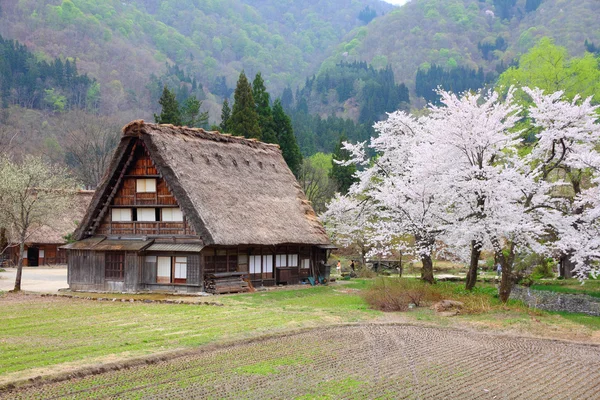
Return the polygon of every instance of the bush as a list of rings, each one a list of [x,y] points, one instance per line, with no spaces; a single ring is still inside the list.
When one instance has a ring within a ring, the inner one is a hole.
[[[557,263],[551,258],[546,258],[541,262],[534,267],[531,276],[533,279],[552,278],[554,277],[554,269]]]
[[[366,301],[374,308],[383,311],[404,311],[408,309],[410,304],[417,306],[428,305],[433,303],[442,299],[442,295],[431,285],[415,279],[399,278],[400,279],[379,278],[375,282],[363,295]]]
[[[374,271],[368,268],[359,268],[356,272],[357,277],[360,278],[373,278],[377,277],[377,273]]]

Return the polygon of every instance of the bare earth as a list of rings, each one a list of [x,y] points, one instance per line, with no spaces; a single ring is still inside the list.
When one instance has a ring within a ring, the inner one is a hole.
[[[600,346],[470,332],[457,330],[390,324],[361,324],[312,330],[274,338],[246,342],[231,346],[200,349],[172,359],[151,364],[22,389],[0,394],[1,399],[40,398],[248,398],[254,399],[277,398],[343,398],[488,399],[600,399]]]

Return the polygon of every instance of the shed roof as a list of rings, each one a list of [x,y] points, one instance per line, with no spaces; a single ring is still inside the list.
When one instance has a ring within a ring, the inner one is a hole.
[[[186,215],[205,244],[230,245],[244,244],[269,245],[288,243],[329,244],[329,240],[313,209],[286,163],[278,146],[248,139],[192,128],[153,124],[139,120],[132,122],[123,128],[123,137],[108,171],[86,215],[85,222],[77,233],[77,238],[82,239],[94,233],[89,231],[99,207],[105,206],[110,180],[116,173],[133,142],[137,140],[141,141]]]
[[[81,223],[95,191],[85,190],[76,191],[76,195],[72,197],[72,204],[62,212],[58,213],[53,213],[47,223],[41,226],[34,226],[29,230],[31,233],[26,240],[26,244],[62,244],[66,243],[65,236],[73,234],[77,228],[77,224]]]

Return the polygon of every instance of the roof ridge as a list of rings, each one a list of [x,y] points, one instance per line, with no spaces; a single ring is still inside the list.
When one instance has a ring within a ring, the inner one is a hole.
[[[122,128],[123,136],[129,136],[140,137],[144,134],[149,134],[148,128],[155,131],[160,131],[169,130],[172,132],[160,132],[163,133],[177,133],[196,138],[217,141],[224,141],[235,142],[252,146],[263,146],[280,149],[279,144],[269,143],[263,142],[255,138],[246,138],[242,136],[235,136],[229,133],[222,133],[219,131],[208,131],[202,128],[189,127],[185,126],[177,126],[170,124],[147,123],[142,119],[138,119],[130,122]]]

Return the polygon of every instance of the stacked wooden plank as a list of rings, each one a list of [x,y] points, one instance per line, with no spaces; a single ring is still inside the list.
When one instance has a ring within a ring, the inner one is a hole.
[[[218,294],[230,293],[249,292],[249,287],[248,282],[244,280],[247,274],[242,272],[227,272],[225,273],[213,273],[205,274],[205,291],[209,293]]]

